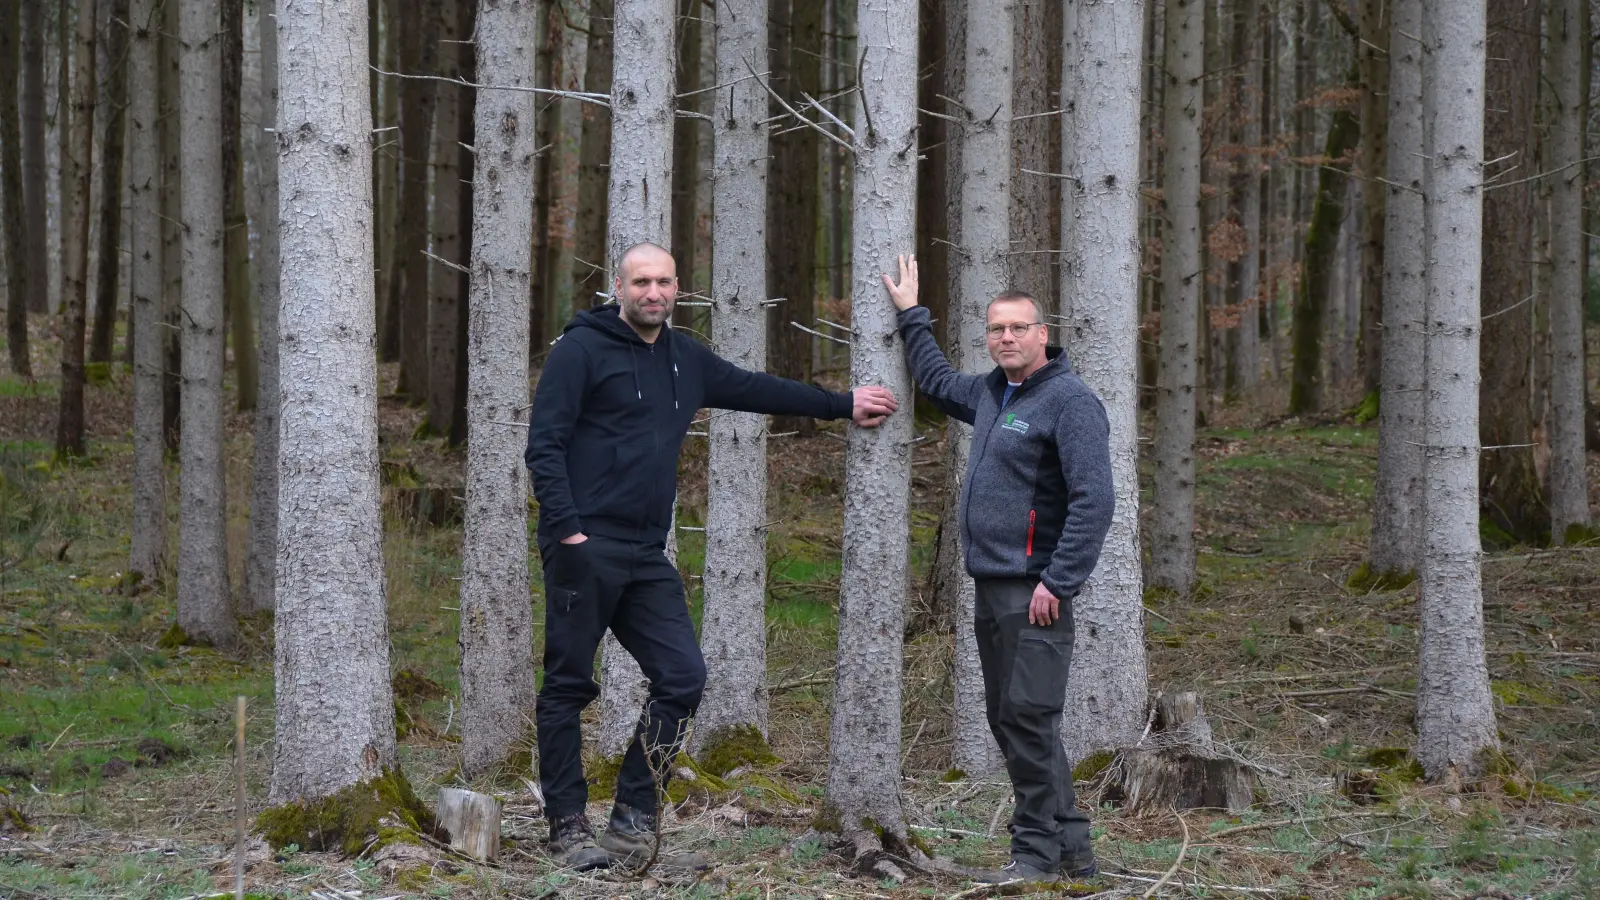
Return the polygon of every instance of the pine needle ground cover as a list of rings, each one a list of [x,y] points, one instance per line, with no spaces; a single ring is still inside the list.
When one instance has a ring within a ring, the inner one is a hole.
[[[1489,661],[1504,749],[1482,791],[1449,796],[1420,782],[1410,756],[1416,643],[1415,587],[1386,592],[1347,588],[1364,555],[1376,429],[1336,418],[1319,422],[1224,421],[1200,432],[1200,591],[1189,601],[1147,598],[1152,688],[1200,690],[1219,737],[1262,768],[1255,809],[1242,817],[1203,812],[1135,818],[1108,803],[1095,814],[1095,843],[1106,877],[1067,893],[1140,895],[1172,870],[1161,896],[1447,897],[1490,896],[1588,897],[1600,892],[1600,722],[1600,550],[1515,548],[1488,556],[1484,579]],[[48,383],[0,378],[0,897],[181,898],[231,891],[233,697],[248,697],[246,773],[252,816],[265,806],[272,740],[271,622],[245,622],[243,650],[231,656],[170,641],[172,590],[125,579],[130,501],[129,375],[117,365],[106,383],[88,388],[89,458],[56,466],[49,445],[56,398]],[[857,875],[811,832],[825,780],[845,444],[828,434],[773,440],[768,630],[774,762],[714,775],[682,759],[666,830],[677,846],[709,853],[718,865],[698,880],[665,872],[576,875],[558,870],[539,847],[547,829],[527,780],[531,755],[472,785],[504,800],[506,848],[498,867],[473,865],[420,837],[353,858],[252,841],[246,851],[248,891],[259,897],[947,897],[969,887],[956,879],[915,875],[900,884]],[[424,803],[455,784],[458,522],[416,513],[414,491],[458,486],[461,460],[434,441],[412,439],[422,412],[388,400],[382,404],[388,582],[402,767]],[[906,807],[916,834],[939,855],[969,866],[1004,862],[1008,799],[1003,778],[974,779],[949,770],[949,636],[922,626],[943,478],[942,423],[921,420],[913,468],[913,561],[903,735]],[[229,420],[230,564],[241,582],[248,499],[249,417]],[[704,524],[704,448],[692,443],[683,463],[681,519]],[[685,531],[680,561],[698,617],[702,535]],[[1104,802],[1104,772],[1083,769],[1082,796]],[[1591,484],[1600,485],[1600,458],[1590,454]]]

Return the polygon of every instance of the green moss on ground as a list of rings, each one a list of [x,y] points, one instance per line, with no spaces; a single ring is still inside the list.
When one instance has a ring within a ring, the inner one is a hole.
[[[1073,780],[1079,782],[1088,782],[1110,767],[1115,758],[1114,752],[1107,750],[1102,750],[1094,753],[1078,763],[1073,769]]]
[[[1384,572],[1374,571],[1368,562],[1363,562],[1346,582],[1346,587],[1351,590],[1363,593],[1378,591],[1398,591],[1410,585],[1418,578],[1415,571],[1399,572]]]
[[[329,797],[307,802],[296,801],[266,810],[257,819],[256,826],[275,851],[293,843],[303,850],[340,852],[353,857],[372,846],[398,842],[417,842],[417,834],[433,830],[433,814],[419,801],[402,771],[385,768],[380,776],[348,787]]]

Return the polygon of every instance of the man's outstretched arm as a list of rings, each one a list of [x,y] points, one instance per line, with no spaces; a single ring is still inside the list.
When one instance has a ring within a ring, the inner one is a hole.
[[[939,348],[932,332],[930,313],[918,305],[918,272],[915,256],[899,258],[900,278],[897,284],[886,275],[882,277],[891,299],[898,310],[898,327],[904,340],[907,363],[915,382],[927,396],[946,413],[970,425],[974,422],[977,404],[985,383],[983,378],[957,371]]]
[[[573,340],[559,340],[549,355],[538,382],[533,401],[525,462],[530,471],[535,495],[539,504],[541,520],[557,540],[565,540],[582,533],[582,524],[573,496],[567,465],[567,449],[580,411],[587,383],[588,361],[586,352]]]
[[[898,408],[896,398],[885,387],[865,386],[845,393],[835,393],[816,386],[738,367],[695,343],[699,352],[705,353],[705,406],[771,415],[801,415],[823,420],[850,418],[863,427],[875,427]]]

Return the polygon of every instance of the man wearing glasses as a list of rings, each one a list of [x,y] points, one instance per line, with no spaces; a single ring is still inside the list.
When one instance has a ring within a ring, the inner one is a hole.
[[[1049,346],[1040,303],[1025,292],[1007,291],[987,306],[986,345],[997,367],[985,376],[971,375],[954,370],[935,342],[927,310],[918,306],[917,261],[901,257],[898,285],[885,274],[883,281],[897,309],[908,365],[920,389],[948,413],[974,427],[958,516],[966,566],[976,585],[975,630],[985,685],[987,721],[1005,759],[1015,796],[1009,864],[980,881],[1053,881],[1060,875],[1081,879],[1096,874],[1087,816],[1076,809],[1071,772],[1059,733],[1074,635],[1071,601],[1095,567],[1112,517],[1114,499],[1106,415],[1100,399],[1071,369],[1060,348]]]

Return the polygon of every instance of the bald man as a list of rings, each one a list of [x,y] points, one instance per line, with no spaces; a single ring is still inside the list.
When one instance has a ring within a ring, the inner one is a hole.
[[[648,860],[655,831],[657,787],[653,771],[666,778],[681,743],[683,726],[698,708],[706,671],[678,572],[665,556],[682,439],[699,408],[715,408],[826,419],[852,418],[861,427],[875,427],[898,408],[891,391],[869,385],[844,394],[735,367],[695,340],[663,326],[671,317],[677,289],[675,260],[664,248],[646,243],[630,248],[619,261],[613,304],[577,313],[549,354],[535,393],[526,459],[539,505],[538,544],[544,570],[545,622],[544,682],[535,708],[540,772],[552,852],[577,870]],[[587,786],[581,759],[580,714],[599,695],[592,671],[596,650],[608,627],[650,679],[649,702],[618,773],[614,805],[605,837],[598,841],[585,813]]]

